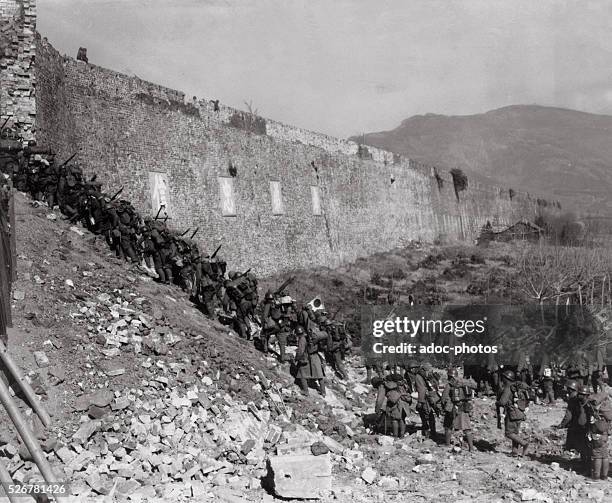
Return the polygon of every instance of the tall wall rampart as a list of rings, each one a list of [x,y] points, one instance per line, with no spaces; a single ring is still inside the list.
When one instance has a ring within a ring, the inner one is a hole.
[[[212,100],[187,99],[183,93],[61,55],[40,35],[35,41],[36,63],[32,78],[35,83],[36,137],[39,144],[54,149],[60,162],[77,152],[77,160],[87,174],[97,174],[109,191],[124,187],[122,197],[131,200],[143,214],[156,214],[160,201],[166,204],[170,227],[180,230],[200,228],[197,237],[202,249],[211,251],[223,243],[223,254],[232,268],[243,270],[250,267],[261,274],[315,266],[334,266],[360,257],[405,245],[412,240],[431,241],[439,237],[455,240],[472,240],[486,220],[503,224],[534,216],[536,202],[521,192],[510,200],[508,192],[470,180],[469,188],[456,197],[450,174],[385,151],[287,125],[227,107]]]

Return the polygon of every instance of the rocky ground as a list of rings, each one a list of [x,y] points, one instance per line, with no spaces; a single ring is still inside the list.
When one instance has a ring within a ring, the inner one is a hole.
[[[13,292],[14,327],[9,340],[10,353],[25,372],[53,418],[53,427],[46,432],[18,399],[59,478],[70,482],[73,501],[272,501],[276,498],[318,497],[323,501],[604,501],[612,499],[612,483],[593,483],[574,471],[576,467],[561,449],[562,433],[551,428],[563,415],[563,403],[550,407],[531,405],[525,430],[532,440],[533,452],[526,460],[508,457],[509,445],[496,427],[492,399],[477,398],[473,419],[478,452],[466,453],[458,438],[452,449],[421,437],[415,425],[402,441],[372,434],[363,425],[363,416],[373,412],[374,391],[365,383],[358,355],[351,357],[347,382],[329,375],[329,394],[324,400],[313,390],[308,398],[301,397],[289,374],[271,358],[265,358],[223,326],[204,317],[178,288],[161,285],[110,255],[104,242],[80,228],[72,227],[44,207],[34,207],[23,196],[17,196],[18,279]],[[416,245],[338,269],[300,272],[288,292],[305,301],[320,292],[332,313],[341,307],[338,316],[352,319],[354,306],[394,289],[405,297],[409,291],[428,301],[456,302],[510,295],[503,280],[513,269],[507,246],[481,251],[468,247],[437,247]],[[38,472],[4,414],[0,413],[0,452],[15,481],[40,480]],[[263,280],[263,289],[280,284],[285,276]]]

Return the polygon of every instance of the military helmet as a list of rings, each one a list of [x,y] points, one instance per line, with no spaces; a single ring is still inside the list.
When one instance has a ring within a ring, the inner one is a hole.
[[[228,277],[232,280],[236,279],[239,274],[237,271],[231,271],[228,273]]]
[[[571,390],[576,391],[578,386],[577,382],[573,380],[569,380],[565,385],[565,387]]]
[[[265,300],[273,300],[274,298],[274,297],[273,293],[269,290],[265,292]]]
[[[425,371],[432,371],[433,369],[433,367],[431,363],[427,361],[425,362],[423,362],[420,366],[421,369]]]
[[[577,393],[580,395],[588,395],[592,393],[592,390],[590,386],[582,384],[579,384],[577,387]]]
[[[410,369],[419,367],[419,363],[416,360],[412,359],[410,361],[409,359],[406,365],[407,368]]]
[[[453,367],[452,367],[447,370],[447,374],[449,378],[454,377],[452,378],[457,378],[458,376],[458,372],[457,368]]]
[[[295,330],[295,334],[297,335],[301,335],[305,333],[305,331],[303,327],[301,326],[297,326]]]
[[[515,379],[515,373],[511,370],[506,370],[501,373],[502,377],[505,378],[510,381],[514,381]]]

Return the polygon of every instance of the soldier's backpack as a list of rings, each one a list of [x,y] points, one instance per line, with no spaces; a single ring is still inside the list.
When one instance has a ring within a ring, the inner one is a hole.
[[[597,413],[607,421],[612,421],[612,400],[608,394],[604,392],[594,394],[590,395],[589,400],[591,402],[592,406]]]
[[[507,407],[509,419],[512,421],[521,421],[526,419],[525,411],[529,405],[530,395],[530,387],[524,383],[520,382],[512,385],[511,387],[513,399],[512,404]]]
[[[402,395],[400,387],[401,381],[393,376],[388,376],[383,382],[385,389],[385,394],[388,404],[392,406],[398,403],[401,399]]]

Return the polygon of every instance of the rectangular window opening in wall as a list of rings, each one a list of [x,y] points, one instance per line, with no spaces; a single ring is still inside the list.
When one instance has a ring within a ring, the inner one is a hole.
[[[168,206],[169,194],[168,178],[166,173],[158,172],[149,172],[149,182],[151,205],[151,211],[155,214],[157,214],[162,206],[165,208],[161,210],[160,215],[166,214],[169,210]]]
[[[234,187],[234,179],[230,177],[218,177],[220,201],[220,208],[223,216],[236,216],[235,194]]]
[[[282,198],[281,185],[280,181],[270,181],[270,188],[272,211],[272,215],[284,215],[284,207]]]
[[[312,209],[313,215],[318,216],[322,215],[321,205],[320,192],[320,188],[317,186],[311,186],[310,189],[311,189]]]

